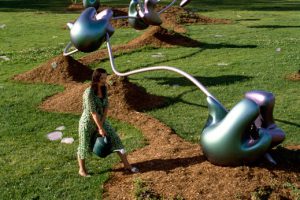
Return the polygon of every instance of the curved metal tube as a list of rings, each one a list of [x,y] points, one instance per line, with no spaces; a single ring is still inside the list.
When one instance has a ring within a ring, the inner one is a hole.
[[[171,7],[177,0],[173,0],[171,3],[160,11],[157,13],[160,14]]]
[[[124,19],[129,19],[130,18],[135,19],[139,19],[137,17],[125,16],[117,16],[119,17],[114,17],[110,18],[113,20]]]
[[[68,52],[69,50],[72,46],[73,45],[72,42],[69,42],[66,47],[65,47],[63,52],[63,56],[67,56],[77,52],[79,50],[77,49],[76,49],[70,52]]]
[[[197,80],[194,77],[187,73],[181,70],[174,67],[166,66],[162,66],[148,67],[131,71],[123,73],[117,71],[115,66],[111,48],[109,40],[109,36],[107,33],[106,38],[107,48],[108,50],[110,61],[111,66],[114,73],[119,76],[127,76],[139,73],[141,73],[149,71],[163,70],[172,71],[177,73],[185,77],[195,84],[205,95],[210,97],[216,101],[221,105],[222,105],[204,86]]]

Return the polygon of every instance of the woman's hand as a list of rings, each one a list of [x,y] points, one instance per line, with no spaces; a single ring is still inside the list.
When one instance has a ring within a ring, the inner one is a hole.
[[[107,132],[102,128],[98,130],[99,134],[103,137],[104,137],[108,134],[105,133]]]

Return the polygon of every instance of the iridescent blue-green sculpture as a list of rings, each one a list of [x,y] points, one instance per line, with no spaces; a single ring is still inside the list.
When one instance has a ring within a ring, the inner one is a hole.
[[[156,5],[158,1],[156,0],[145,0],[144,4],[138,0],[131,0],[129,7],[128,12],[129,19],[128,20],[130,25],[134,28],[138,30],[146,29],[149,25],[155,25],[157,26],[162,24],[162,20],[160,19],[159,15],[155,10]]]
[[[138,30],[142,30],[147,28],[149,25],[144,22],[144,21],[139,14],[138,10],[138,6],[139,6],[138,0],[132,0],[130,3],[128,11],[128,21],[129,25]]]
[[[253,101],[248,99],[244,99],[235,106],[232,110],[228,112],[217,102],[213,98],[207,97],[209,112],[209,118],[201,136],[200,142],[204,153],[210,162],[219,165],[239,165],[256,160],[264,155],[270,147],[272,138],[269,134],[262,129],[258,130],[258,137],[255,141],[251,136],[251,125],[259,114],[259,106]]]
[[[100,1],[98,0],[83,0],[83,6],[84,8],[93,7],[97,10],[100,6]]]
[[[145,29],[150,25],[158,26],[162,24],[162,21],[159,15],[163,12],[171,7],[177,0],[173,0],[170,4],[160,11],[158,12],[155,10],[156,6],[159,1],[160,0],[131,0],[128,11],[128,15],[129,19],[128,20],[130,25],[134,28],[138,30],[142,30]],[[188,4],[191,0],[182,0],[180,4],[181,8]]]
[[[269,92],[263,91],[253,90],[255,91],[246,92],[245,97],[252,100],[258,104],[260,109],[260,113],[258,117],[256,118],[255,123],[256,127],[265,129],[265,130],[272,138],[272,143],[270,148],[275,146],[281,143],[285,138],[285,133],[275,124],[273,116],[273,111],[275,103],[275,98],[273,94]]]
[[[68,23],[68,27],[70,28],[71,43],[80,51],[85,52],[91,52],[98,49],[105,40],[107,32],[110,36],[115,32],[109,21],[113,14],[112,10],[108,9],[104,10],[98,14],[93,6],[85,9],[79,17],[74,24]]]

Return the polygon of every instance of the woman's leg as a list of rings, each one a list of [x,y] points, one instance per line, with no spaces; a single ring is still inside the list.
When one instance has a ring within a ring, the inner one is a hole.
[[[117,151],[117,153],[120,157],[124,165],[125,169],[126,169],[133,173],[137,173],[139,172],[138,168],[134,167],[132,167],[130,163],[128,161],[126,153],[121,151]]]
[[[126,153],[123,153],[123,154],[119,151],[117,151],[117,153],[121,159],[123,163],[125,168],[130,170],[132,167],[129,163],[127,157]]]
[[[78,156],[77,159],[78,157],[79,171],[79,175],[84,176],[88,176],[88,174],[85,167],[85,159],[80,159],[79,154]]]

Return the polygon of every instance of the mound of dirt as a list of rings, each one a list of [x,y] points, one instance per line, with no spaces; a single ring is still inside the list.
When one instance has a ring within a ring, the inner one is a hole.
[[[300,69],[299,71],[293,74],[290,74],[286,76],[286,79],[293,81],[300,81]]]
[[[57,94],[46,99],[39,107],[40,109],[51,112],[59,112],[66,113],[81,114],[82,112],[82,106],[83,102],[82,97],[84,90],[91,84],[85,83],[87,84],[74,83],[72,84],[65,84],[65,88],[64,92],[60,93]]]
[[[162,97],[150,94],[143,88],[132,83],[128,81],[127,77],[119,77],[115,75],[111,75],[108,79],[109,101],[113,108],[111,111],[111,114],[126,110],[129,111],[129,110],[142,111],[149,110],[160,107],[164,105],[165,99]]]
[[[174,31],[166,29],[160,26],[154,26],[149,28],[140,36],[130,41],[124,45],[112,46],[112,50],[114,54],[130,52],[142,47],[146,46],[158,48],[163,47],[185,46],[186,47],[198,47],[201,43]],[[79,59],[80,62],[86,65],[103,60],[108,59],[108,53],[106,49],[102,49],[91,53]]]
[[[163,47],[177,46],[192,47],[196,47],[200,45],[201,44],[197,41],[183,35],[171,30],[169,30],[159,26],[155,26],[150,28],[144,33],[144,34],[128,43],[129,46],[144,46]]]
[[[108,78],[108,93],[110,105],[109,116],[114,115],[120,112],[127,113],[131,110],[141,111],[148,110],[162,106],[164,103],[164,99],[165,98],[153,95],[147,93],[145,89],[134,84],[129,82],[126,77],[118,77],[115,75],[109,75]],[[70,83],[68,84],[64,84],[65,88],[64,92],[57,94],[49,98],[43,102],[40,106],[40,108],[47,111],[80,114],[82,111],[82,95],[84,91],[91,84],[87,83],[83,84],[79,83]]]
[[[37,67],[25,73],[15,76],[13,79],[18,81],[35,83],[36,82],[46,83],[61,84],[72,82],[83,82],[87,80],[90,80],[93,70],[92,70],[79,62],[71,58],[73,57],[60,55]]]

